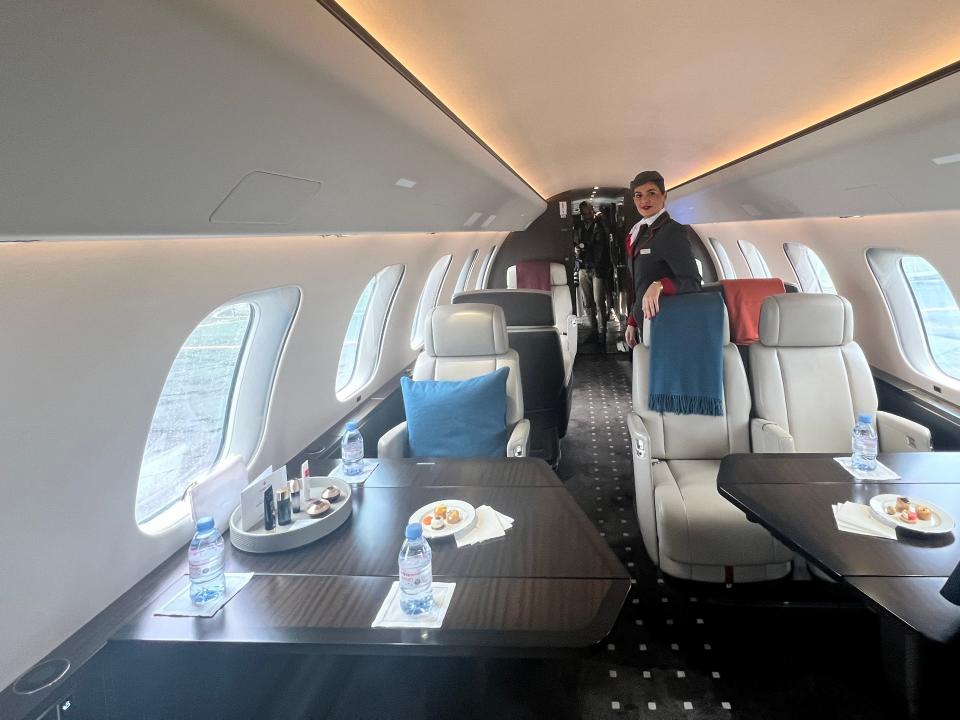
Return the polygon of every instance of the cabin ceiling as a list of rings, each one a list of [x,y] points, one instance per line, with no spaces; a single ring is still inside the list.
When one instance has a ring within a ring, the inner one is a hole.
[[[574,187],[623,186],[639,169],[659,168],[672,187],[960,59],[960,4],[952,0],[850,0],[838,3],[834,0],[739,0],[735,3],[699,0],[677,3],[624,0],[594,4],[575,0],[479,3],[465,0],[340,0],[350,14],[545,198]]]

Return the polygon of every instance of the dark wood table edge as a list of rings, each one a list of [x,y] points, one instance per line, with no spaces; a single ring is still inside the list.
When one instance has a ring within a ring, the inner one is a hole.
[[[456,656],[511,657],[526,656],[549,657],[587,649],[596,645],[609,635],[620,613],[632,586],[629,579],[620,577],[528,578],[515,579],[541,579],[547,581],[576,580],[586,582],[606,581],[609,587],[588,624],[575,630],[551,631],[510,631],[510,644],[490,643],[490,630],[461,630],[376,628],[376,640],[370,639],[370,628],[333,629],[327,628],[263,628],[263,639],[242,639],[152,638],[137,637],[135,626],[138,617],[152,614],[161,604],[161,598],[172,591],[170,587],[128,618],[113,632],[108,643],[142,646],[189,645],[207,647],[240,647],[273,648],[279,653],[284,647],[289,652],[319,654],[377,655],[407,653],[426,656]],[[393,576],[354,576],[359,578],[370,577],[387,580]],[[195,618],[169,618],[190,623]],[[467,578],[445,577],[446,582]],[[316,575],[312,577],[346,577]],[[425,642],[424,631],[429,635]]]

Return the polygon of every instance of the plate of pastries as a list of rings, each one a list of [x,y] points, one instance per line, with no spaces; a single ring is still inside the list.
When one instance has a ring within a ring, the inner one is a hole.
[[[410,516],[409,523],[420,523],[425,539],[435,539],[451,536],[458,532],[471,528],[476,521],[476,512],[474,507],[469,503],[459,500],[450,499],[437,501],[427,504],[416,511]]]
[[[940,534],[952,532],[955,522],[945,511],[933,504],[918,498],[893,494],[880,494],[871,498],[869,505],[874,514],[880,519],[890,525],[904,528],[914,532],[929,534]]]

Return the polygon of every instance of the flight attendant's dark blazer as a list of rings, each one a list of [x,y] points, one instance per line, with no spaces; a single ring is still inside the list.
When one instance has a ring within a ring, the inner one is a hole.
[[[687,225],[681,225],[664,212],[652,225],[638,224],[626,239],[626,250],[633,282],[634,295],[631,304],[631,314],[627,324],[636,325],[643,318],[642,301],[643,295],[654,281],[662,281],[664,295],[680,294],[699,291],[703,280],[697,268],[690,242],[699,241],[693,229]]]

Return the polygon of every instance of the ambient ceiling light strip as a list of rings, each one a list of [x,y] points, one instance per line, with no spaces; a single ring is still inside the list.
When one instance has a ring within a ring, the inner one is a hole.
[[[833,115],[791,133],[787,132],[778,139],[755,145],[755,149],[732,157],[729,161],[716,163],[681,180],[667,190],[672,191],[751,158],[872,108],[954,74],[960,71],[960,61],[956,61],[912,80],[896,86],[884,93],[851,106]],[[932,159],[937,165],[960,161],[960,154]]]
[[[442,101],[427,85],[410,71],[402,59],[371,34],[342,6],[334,0],[316,0],[317,3],[326,9],[383,59],[443,112],[529,188],[543,200],[547,197],[543,191],[535,186],[525,177],[518,172],[513,163],[509,162],[484,139],[465,121]]]

